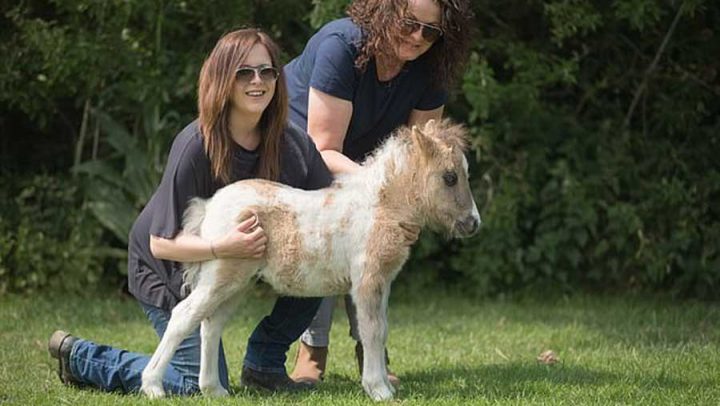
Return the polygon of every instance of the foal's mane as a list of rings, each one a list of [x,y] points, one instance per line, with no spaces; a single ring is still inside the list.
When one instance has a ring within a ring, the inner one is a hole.
[[[418,131],[436,144],[451,148],[456,148],[464,152],[468,150],[469,140],[468,131],[463,125],[454,123],[449,119],[444,119],[438,123],[433,120],[428,121],[423,128],[415,126],[411,127],[403,126],[394,131],[393,134],[364,161],[363,166],[371,166],[378,161],[382,161],[385,157],[399,153],[409,153],[413,147],[412,136],[413,129]]]
[[[417,147],[413,140],[412,134],[414,129],[439,146],[467,151],[469,142],[468,131],[463,125],[454,123],[448,119],[444,119],[438,123],[431,119],[423,128],[403,126],[394,131],[377,149],[368,156],[362,164],[362,175],[358,176],[354,174],[342,175],[337,179],[340,184],[363,183],[369,186],[382,186],[387,180],[388,173],[387,168],[392,168],[395,174],[399,173],[403,168],[410,164],[410,159],[416,159],[413,150]]]
[[[436,124],[433,120],[427,123],[423,132],[439,143],[446,146],[446,147],[457,148],[464,152],[468,151],[469,141],[470,141],[467,129],[461,124],[454,124],[451,120],[446,118]]]

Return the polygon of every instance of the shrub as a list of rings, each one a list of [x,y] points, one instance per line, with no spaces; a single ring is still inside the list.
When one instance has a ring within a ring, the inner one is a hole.
[[[98,281],[102,274],[102,247],[104,243],[101,239],[102,229],[82,204],[82,195],[79,185],[72,179],[65,177],[53,177],[46,175],[36,175],[30,178],[12,182],[5,178],[4,184],[16,183],[4,190],[5,197],[15,196],[4,201],[0,221],[0,291],[33,291],[45,288],[56,288],[64,290],[79,291]]]
[[[479,295],[502,294],[530,286],[549,286],[563,290],[643,289],[706,298],[717,297],[720,280],[720,100],[717,23],[720,5],[706,0],[663,2],[656,0],[553,0],[542,2],[473,0],[480,36],[474,40],[473,57],[460,88],[452,91],[447,114],[468,125],[473,135],[471,173],[484,224],[477,238],[454,242],[424,233],[402,278],[405,285],[445,285]],[[0,192],[6,196],[0,222],[0,273],[3,289],[47,286],[56,282],[61,266],[89,272],[71,280],[96,277],[101,259],[83,250],[87,245],[104,257],[123,258],[126,231],[158,181],[172,134],[195,116],[195,84],[200,64],[222,32],[244,25],[262,26],[281,42],[288,58],[298,53],[315,28],[341,15],[348,0],[263,2],[215,0],[210,3],[171,0],[164,2],[101,2],[76,0],[21,2],[0,7],[0,50],[7,60],[0,68],[0,173],[32,174],[50,170],[61,174],[53,181],[44,175]],[[50,259],[78,251],[77,264],[50,264]],[[86,183],[83,187],[64,176],[72,167]],[[42,208],[50,213],[41,223],[33,219]],[[101,222],[106,232],[100,236],[90,212]],[[61,202],[57,207],[38,206],[40,201]]]
[[[478,1],[477,10],[483,33],[464,81],[462,94],[450,110],[471,125],[476,135],[474,143],[477,162],[473,171],[478,202],[483,208],[484,225],[476,238],[458,243],[444,243],[416,251],[414,279],[425,263],[441,268],[427,271],[477,294],[487,294],[510,291],[533,285],[552,286],[565,291],[575,289],[609,290],[626,289],[661,290],[684,296],[716,298],[720,287],[720,205],[720,167],[716,164],[720,153],[716,45],[707,40],[711,24],[701,11],[714,15],[718,8],[702,1],[679,2],[673,7],[657,2],[626,0],[607,7],[596,1],[552,1],[545,4],[510,1],[502,4]],[[692,49],[682,48],[687,38],[696,38]],[[657,54],[661,63],[652,65]]]

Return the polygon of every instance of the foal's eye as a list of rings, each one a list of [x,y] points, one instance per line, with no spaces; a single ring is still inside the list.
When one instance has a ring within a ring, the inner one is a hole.
[[[446,185],[450,187],[451,187],[457,184],[458,179],[456,173],[451,171],[450,171],[443,173],[443,179]]]

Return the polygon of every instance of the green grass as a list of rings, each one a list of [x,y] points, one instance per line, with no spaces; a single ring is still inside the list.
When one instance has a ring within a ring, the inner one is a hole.
[[[402,378],[397,404],[624,404],[669,405],[720,404],[720,307],[716,304],[671,301],[655,298],[594,297],[578,296],[567,299],[499,301],[483,301],[424,294],[391,302],[389,345],[393,370]],[[353,344],[347,336],[347,321],[341,309],[336,310],[329,367],[325,382],[314,393],[299,395],[269,395],[245,391],[237,385],[246,340],[253,326],[272,305],[272,299],[254,298],[241,308],[224,335],[234,395],[227,399],[172,398],[150,402],[139,395],[110,394],[64,387],[55,374],[56,364],[46,352],[46,339],[55,328],[64,328],[80,336],[124,348],[150,353],[158,341],[134,300],[104,296],[51,298],[35,295],[31,297],[7,296],[0,299],[0,404],[39,405],[164,404],[371,404],[360,387],[353,356]],[[552,366],[540,364],[534,358],[545,349],[553,349],[562,361]]]

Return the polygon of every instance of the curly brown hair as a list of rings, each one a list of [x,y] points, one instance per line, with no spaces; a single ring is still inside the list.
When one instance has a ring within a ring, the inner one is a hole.
[[[430,65],[434,67],[433,72],[433,83],[437,86],[450,86],[460,77],[468,60],[470,44],[475,31],[474,24],[474,15],[471,9],[469,0],[434,0],[441,8],[441,27],[444,35],[438,39],[427,52]],[[354,0],[347,8],[347,13],[351,20],[361,28],[364,34],[363,42],[355,63],[357,68],[364,71],[372,58],[381,55],[391,56],[387,44],[394,44],[397,38],[402,36],[398,22],[407,17],[408,13],[408,0]]]

